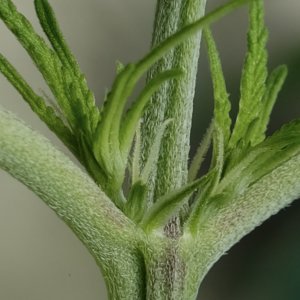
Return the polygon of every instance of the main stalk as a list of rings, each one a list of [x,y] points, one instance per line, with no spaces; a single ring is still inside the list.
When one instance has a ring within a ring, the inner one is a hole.
[[[149,185],[149,199],[153,201],[164,194],[182,186],[187,180],[189,151],[190,147],[190,135],[197,70],[200,51],[201,32],[186,41],[162,58],[150,71],[147,79],[150,80],[160,73],[169,69],[178,68],[184,71],[184,75],[180,79],[166,82],[153,97],[144,115],[142,126],[142,153],[143,161],[146,161],[151,146],[159,128],[164,121],[170,119],[172,120],[166,131],[161,145],[159,161],[156,169],[153,173]],[[174,217],[165,228],[165,236],[160,244],[145,256],[145,266],[147,271],[146,300],[163,299],[189,300],[194,299],[197,292],[197,285],[190,288],[189,283],[192,265],[180,253],[180,242],[181,238],[180,221],[178,217]],[[156,10],[152,43],[153,47],[157,45],[183,27],[195,21],[204,15],[206,0],[158,0]]]
[[[159,162],[157,168],[152,177],[150,191],[150,195],[153,201],[163,194],[181,186],[187,181],[188,159],[190,144],[190,135],[194,94],[200,46],[201,32],[186,41],[172,51],[162,59],[152,68],[148,74],[148,81],[159,73],[165,70],[173,68],[180,68],[185,72],[184,76],[179,79],[166,83],[154,96],[144,116],[144,120],[142,126],[142,134],[143,156],[145,161],[149,152],[150,147],[156,134],[157,130],[164,120],[172,119],[171,123],[168,127],[163,141],[161,146]],[[153,35],[152,46],[155,46],[177,31],[184,26],[198,19],[204,15],[206,0],[158,0],[157,4]]]

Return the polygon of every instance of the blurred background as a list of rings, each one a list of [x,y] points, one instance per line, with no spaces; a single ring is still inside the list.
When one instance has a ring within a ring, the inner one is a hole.
[[[90,254],[67,227],[29,190],[4,172],[0,170],[0,299],[7,300],[71,300],[87,299],[92,300],[107,299],[104,283],[100,273]],[[296,201],[289,207],[270,219],[231,249],[211,270],[201,286],[199,299],[212,300],[300,300],[300,203]],[[126,63],[138,59],[149,50],[156,0],[51,0],[64,34],[99,102],[103,99],[104,92],[110,86],[115,73],[115,61],[119,60]],[[275,108],[269,129],[271,133],[285,122],[300,115],[300,42],[299,38],[300,24],[300,0],[266,0],[266,19],[270,32],[269,46],[270,56],[270,68],[285,62],[289,68],[289,76]],[[223,63],[224,71],[233,104],[233,115],[236,110],[240,72],[246,47],[247,11],[243,8],[218,22],[213,27]],[[194,123],[192,133],[193,152],[210,120],[212,111],[212,103],[211,85],[204,46],[202,50],[195,102]],[[23,49],[19,46],[12,34],[0,22],[0,52],[5,54],[36,90],[48,91],[38,73]],[[35,129],[44,134],[62,149],[62,145],[30,110],[18,94],[1,75],[0,80],[0,105],[16,113]],[[33,1],[15,0],[16,5],[33,23],[38,32],[42,33],[33,9]],[[227,1],[215,0],[208,0],[207,11]]]

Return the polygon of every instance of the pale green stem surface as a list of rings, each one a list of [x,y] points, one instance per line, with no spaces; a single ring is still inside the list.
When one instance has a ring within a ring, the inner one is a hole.
[[[52,146],[47,139],[33,131],[11,113],[0,108],[0,167],[25,184],[45,201],[69,226],[87,247],[101,268],[107,284],[110,299],[139,300],[161,300],[165,299],[192,300],[196,298],[199,285],[209,269],[230,247],[261,223],[300,196],[300,154],[286,162],[246,190],[243,194],[216,205],[201,215],[201,222],[197,231],[186,226],[183,236],[178,239],[167,239],[160,231],[152,232],[147,236],[124,216],[89,177],[76,166],[63,154]]]
[[[142,124],[142,141],[144,160],[145,162],[158,128],[167,119],[172,119],[173,121],[166,131],[165,138],[162,142],[159,162],[156,172],[154,172],[151,182],[152,196],[156,199],[163,194],[174,189],[182,186],[187,180],[187,167],[193,103],[201,36],[201,32],[183,43],[168,54],[149,72],[148,76],[149,80],[159,73],[168,69],[175,68],[181,69],[186,73],[180,79],[164,84],[162,88],[155,94],[144,116],[144,121]],[[155,46],[184,26],[198,19],[203,16],[206,0],[191,0],[185,1],[163,0],[159,0],[157,4],[156,14],[152,45]]]
[[[11,113],[0,108],[0,167],[8,172],[14,177],[26,185],[44,201],[48,206],[52,208],[61,219],[65,221],[90,251],[101,269],[106,281],[111,299],[143,299],[144,288],[142,287],[144,279],[143,261],[137,251],[137,242],[142,232],[122,214],[92,180],[89,176],[72,163],[64,154],[53,147],[48,140],[25,125]]]
[[[161,146],[157,169],[153,173],[148,182],[150,199],[155,200],[167,192],[180,187],[187,181],[189,148],[193,103],[201,37],[201,33],[198,33],[168,53],[151,69],[148,75],[148,81],[159,73],[169,69],[178,68],[184,71],[184,75],[180,79],[165,83],[152,99],[145,113],[141,129],[142,135],[142,160],[146,161],[158,130],[165,120],[172,119],[171,123],[166,130]],[[204,15],[206,0],[182,0],[178,1],[170,0],[158,0],[157,4],[153,35],[152,46],[156,46],[168,37],[184,26],[200,18]],[[186,265],[178,256],[176,242],[166,253],[157,256],[157,264],[163,270],[149,274],[155,274],[148,283],[147,291],[154,293],[148,299],[184,299],[182,286],[184,286]],[[178,217],[174,217],[165,229],[169,237],[177,237],[180,233]]]
[[[283,208],[291,204],[293,200],[300,198],[300,186],[299,182],[300,174],[300,153],[267,175],[247,189],[244,193],[229,200],[224,203],[217,202],[209,211],[200,216],[201,220],[200,226],[198,230],[194,232],[193,228],[189,228],[187,223],[185,233],[180,242],[183,251],[181,255],[184,259],[187,265],[191,266],[189,277],[185,282],[188,286],[184,289],[190,291],[190,299],[195,299],[197,294],[195,287],[198,287],[209,270],[216,261],[227,251],[242,238],[266,220]]]

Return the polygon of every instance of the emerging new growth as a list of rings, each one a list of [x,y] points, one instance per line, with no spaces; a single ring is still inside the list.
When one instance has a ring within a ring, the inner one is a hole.
[[[157,39],[165,29],[158,26],[164,4],[158,1],[157,20],[152,51],[136,63],[118,64],[116,78],[102,106],[98,107],[83,74],[62,35],[48,0],[34,0],[36,12],[50,46],[34,30],[30,23],[16,8],[10,0],[0,0],[0,17],[29,54],[51,91],[56,103],[52,105],[34,91],[27,82],[6,58],[0,54],[0,71],[18,91],[31,108],[65,145],[84,167],[87,173],[83,172],[43,137],[34,132],[10,112],[0,108],[0,167],[25,184],[38,195],[64,220],[91,252],[105,277],[110,299],[177,299],[195,299],[200,283],[210,268],[229,248],[266,219],[290,203],[300,195],[300,124],[298,120],[285,125],[271,136],[265,136],[273,106],[287,75],[287,68],[283,65],[268,73],[266,44],[268,35],[264,22],[263,0],[234,0],[202,17],[206,1],[196,0],[181,4],[176,22],[181,24],[177,31],[169,34],[161,41]],[[209,27],[214,21],[246,2],[250,2],[248,48],[241,76],[239,110],[234,121],[229,114],[231,107],[216,45]],[[185,88],[192,99],[195,76],[189,69],[198,57],[201,29],[203,33],[208,54],[214,91],[214,116],[190,165],[187,158],[190,121],[186,122],[186,127],[178,128],[179,119],[191,115],[192,104],[178,94]],[[127,110],[128,102],[140,80],[148,72],[147,83]],[[198,179],[198,175],[208,150],[212,152],[209,171]],[[174,159],[174,169],[169,162],[171,155]],[[196,12],[193,20],[189,19],[191,11]],[[178,148],[186,149],[179,155]]]

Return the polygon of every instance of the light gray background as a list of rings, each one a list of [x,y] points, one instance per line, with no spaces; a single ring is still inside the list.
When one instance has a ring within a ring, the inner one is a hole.
[[[68,228],[32,192],[5,173],[0,170],[0,300],[52,300],[107,299],[105,288],[101,275],[91,256]],[[140,58],[149,48],[155,4],[155,0],[63,0],[51,0],[66,38],[78,59],[91,87],[99,101],[103,98],[105,89],[109,87],[112,81],[116,60],[127,62]],[[277,64],[285,61],[284,55],[299,44],[300,8],[300,0],[268,0],[267,5],[267,20],[271,31],[269,47],[272,53],[272,62]],[[245,46],[246,15],[244,9],[223,20],[216,26],[216,34],[222,54],[226,74],[237,73],[240,67]],[[47,90],[40,76],[23,50],[9,31],[0,23],[0,49],[31,83],[35,89]],[[64,148],[30,110],[18,94],[2,76],[0,76],[0,104],[13,111],[38,131],[46,135],[61,148]],[[33,1],[14,0],[18,7],[33,23],[37,30],[41,32],[33,8]],[[213,286],[205,286],[202,296],[205,300],[214,299]],[[227,1],[208,0],[210,8]],[[194,135],[200,137],[194,129]]]

